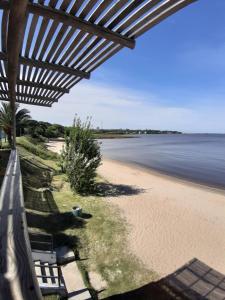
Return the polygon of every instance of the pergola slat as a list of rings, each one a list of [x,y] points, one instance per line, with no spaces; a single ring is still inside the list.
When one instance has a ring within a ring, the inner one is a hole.
[[[41,96],[38,95],[28,94],[17,92],[16,91],[16,96],[22,96],[33,99],[34,97],[34,99],[47,101],[54,102],[58,102],[58,100],[53,98],[47,98],[47,97],[45,98]],[[8,95],[8,91],[6,91],[0,90],[0,94],[4,95],[2,94],[4,94]]]
[[[129,48],[133,49],[135,46],[135,41],[126,37],[122,36],[115,32],[110,31],[106,28],[99,26],[93,23],[89,22],[77,17],[46,6],[42,6],[38,4],[30,4],[32,3],[28,4],[28,11],[34,14],[37,14],[44,17],[55,20],[64,24],[68,26],[72,26],[84,31],[115,42]]]
[[[86,72],[85,72],[61,65],[54,64],[36,60],[23,57],[19,57],[19,61],[21,64],[28,65],[34,67],[45,69],[47,69],[63,73],[69,74],[76,75],[83,78],[88,79],[90,78],[90,74]],[[0,59],[6,61],[7,61],[7,57],[5,53],[1,52],[0,53]]]
[[[69,53],[70,53],[71,61],[73,58],[78,52],[76,47],[83,36],[84,38],[84,33],[80,32],[79,32],[75,39],[73,41],[71,45],[61,58],[58,63],[63,63],[63,61],[67,58],[66,64],[70,63],[69,62],[68,57]],[[56,61],[59,57],[66,45],[69,41],[73,34],[74,34],[75,30],[74,28],[71,28],[69,32],[65,38],[62,44],[59,48],[57,52],[54,56],[53,61]],[[92,17],[93,17],[92,21],[95,21],[95,19],[101,10],[102,9],[107,6],[110,2],[111,1],[104,1],[104,5],[103,7],[103,2],[97,7],[95,11],[91,16]],[[63,82],[63,84],[67,81],[71,79],[71,77],[70,76],[66,76],[66,78],[61,75],[60,74],[60,79],[56,74],[54,78],[53,76],[53,82],[56,84],[60,84],[58,83]],[[92,5],[87,5],[82,12],[83,17],[86,17],[92,7],[97,1],[93,0],[88,2]],[[75,14],[77,11],[77,6],[75,6],[71,8],[70,14]],[[86,43],[82,42],[83,46],[84,45]],[[81,49],[81,45],[80,44],[79,49]]]
[[[109,1],[105,1],[101,3],[100,4],[95,10],[93,14],[89,17],[89,21],[95,22],[100,12],[106,8],[112,1],[110,0]],[[117,6],[117,10],[119,7],[116,5],[120,4],[122,8],[127,1],[120,0],[118,3],[113,5],[100,20],[99,23],[102,22],[101,25],[103,25],[108,21],[106,21],[108,17],[110,19],[113,15],[112,16],[112,12],[115,6]],[[90,50],[94,48],[99,41],[101,41],[101,38],[96,38],[94,42],[93,41],[89,47],[82,53],[81,54],[73,64],[72,66],[74,66],[79,63],[79,61],[83,59]],[[68,63],[70,63],[75,56],[79,53],[76,48],[75,49],[69,60],[65,61]],[[80,45],[80,48],[84,47],[85,45],[92,37],[93,36],[89,34],[86,39],[86,42],[82,42],[82,45]],[[63,83],[67,81],[69,81],[69,83],[75,79],[68,78],[70,77],[68,75],[67,77],[63,79]],[[74,41],[74,48],[77,43],[78,42]],[[79,38],[83,37],[82,36],[80,32],[79,36],[80,34]],[[106,19],[104,23],[102,20],[104,18]],[[106,43],[110,43],[107,41],[103,42]],[[62,62],[62,61],[63,60],[59,61]]]
[[[39,83],[34,82],[30,81],[21,80],[17,80],[17,85],[19,85],[29,87],[36,87],[42,89],[48,90],[51,91],[55,91],[63,93],[69,93],[69,89],[65,88],[62,88],[58,86],[51,85]],[[7,83],[9,83],[8,82],[7,78],[1,77],[0,78],[0,82]]]
[[[98,67],[104,62],[112,56],[116,54],[118,51],[122,49],[122,46],[119,46],[115,43],[108,47],[108,56],[107,54],[107,50],[106,50],[99,54],[99,62],[97,64],[98,58],[97,57],[88,65],[83,69],[88,71],[91,72]],[[177,5],[171,9],[170,13],[168,13],[164,14],[165,18],[175,12],[180,9],[180,8],[192,3],[193,2],[197,0],[187,0],[179,1],[181,0],[177,0],[170,3],[174,4],[178,1],[178,5]],[[155,14],[160,20],[162,17],[160,14],[161,12],[162,11],[157,8],[158,13],[156,15],[154,12],[149,14]],[[166,2],[162,4],[167,9],[169,2],[170,1],[166,1]],[[139,17],[139,13],[137,13],[137,14],[133,16],[133,18],[137,18]],[[99,46],[98,50],[101,50],[101,46]],[[115,50],[113,52],[112,49],[114,46]],[[76,83],[80,81],[79,78],[76,82]],[[82,67],[83,64],[82,64],[78,66],[81,67]],[[131,33],[133,33],[133,31],[131,28]],[[155,21],[156,23],[157,21],[157,17]],[[95,66],[92,66],[96,63],[97,63]],[[129,22],[129,20],[127,24],[131,23]],[[72,86],[70,85],[69,87],[71,88]],[[87,59],[85,62],[87,63]],[[119,29],[117,30],[120,30],[120,26]],[[96,52],[98,52],[97,49]],[[91,58],[93,57],[91,56],[90,56]],[[123,26],[125,25],[120,25]]]
[[[55,91],[63,93],[69,93],[69,89],[63,88],[56,86],[45,84],[38,83],[30,81],[21,80],[17,80],[17,85],[25,86],[30,87],[36,87],[42,89],[48,90],[51,91]],[[0,82],[8,83],[8,82],[7,78],[0,77]]]
[[[127,27],[135,21],[143,14],[145,13],[155,5],[158,4],[159,0],[152,0],[147,3],[135,13],[121,25],[119,27],[117,30],[121,33],[123,29]],[[134,2],[129,4],[116,19],[107,26],[111,29],[119,24],[122,19],[131,13],[132,9],[141,6],[139,5],[145,1],[136,1]],[[81,67],[84,65],[96,55],[94,54],[100,52],[103,48],[110,44],[109,43],[108,41],[105,41],[104,44],[101,44],[96,48],[94,53],[92,51],[85,59],[79,67]],[[87,49],[85,53],[83,53],[81,57],[75,62],[78,63],[88,54],[89,51],[100,42],[100,38],[95,38],[97,39],[90,45],[89,49]],[[100,22],[101,24],[105,24],[101,21]],[[114,45],[116,46],[115,42]]]
[[[101,39],[97,37],[91,44],[74,63],[72,66],[74,66],[78,64],[85,58],[85,63],[90,59],[94,58],[95,54],[101,51],[105,47],[110,44],[108,41],[101,43]],[[108,28],[113,29],[122,19],[126,17],[131,13],[133,9],[138,7],[145,1],[143,0],[138,0],[140,1],[135,0],[135,1],[128,4],[122,11],[117,17],[117,18],[112,21],[108,26]],[[111,10],[109,10],[103,18],[99,22],[99,24],[104,25],[112,16],[111,12],[114,8],[114,7],[118,5],[117,2],[115,5],[111,7]],[[94,50],[94,52],[91,52],[97,45],[99,46]],[[84,65],[83,63],[78,67],[80,68]],[[89,53],[89,57],[84,57],[88,55]]]
[[[138,37],[154,26],[156,25],[165,19],[178,11],[183,8],[199,0],[182,0],[184,1],[180,1],[173,6],[168,8],[166,11],[162,11],[160,15],[154,19],[135,34],[131,34],[132,37]]]
[[[16,102],[24,104],[34,105],[38,106],[42,106],[51,107],[52,105],[53,104],[46,103],[46,104],[39,102],[31,102],[23,100],[17,100]],[[0,97],[0,101],[10,101],[10,100],[9,98],[5,98],[1,96]]]

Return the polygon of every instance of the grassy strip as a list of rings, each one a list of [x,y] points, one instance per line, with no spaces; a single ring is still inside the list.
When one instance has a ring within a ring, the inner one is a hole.
[[[94,196],[84,197],[74,194],[70,191],[68,183],[64,181],[63,176],[55,176],[53,179],[53,187],[55,185],[54,198],[59,209],[62,212],[70,211],[75,204],[81,206],[87,219],[85,228],[76,228],[76,234],[79,238],[80,267],[90,274],[99,274],[102,280],[106,284],[105,289],[98,297],[104,298],[110,295],[127,291],[136,288],[153,280],[157,277],[155,273],[148,270],[141,264],[133,254],[129,252],[126,239],[128,226],[120,216],[120,212],[103,198]],[[66,234],[73,234],[73,230],[69,229]]]
[[[17,137],[17,145],[21,146],[28,151],[33,154],[43,159],[45,159],[56,160],[58,156],[54,153],[53,152],[48,150],[44,144],[37,140],[30,137],[26,137],[22,136],[23,137]]]
[[[41,165],[42,166],[48,167],[54,171],[54,172],[58,173],[57,172],[61,171],[60,170],[57,164],[57,160],[47,159],[45,157],[45,159],[39,156],[35,155],[35,153],[31,152],[21,144],[17,145],[17,147],[19,151],[20,156],[24,161],[24,159],[30,162],[34,161],[36,163]]]
[[[28,226],[33,230],[41,232],[45,232],[53,234],[55,245],[68,245],[74,249],[79,254],[80,260],[78,264],[87,285],[95,299],[103,299],[109,296],[131,290],[148,283],[157,278],[156,274],[146,269],[129,250],[127,244],[127,236],[128,226],[122,218],[117,208],[106,201],[105,197],[95,196],[83,196],[73,193],[66,179],[65,175],[59,173],[56,162],[57,161],[44,159],[35,155],[24,148],[20,146],[19,150],[22,157],[21,163],[23,175],[25,202],[27,213]],[[82,206],[83,212],[82,218],[75,218],[71,213],[71,208],[76,205]],[[95,289],[103,289],[102,293],[96,293]]]

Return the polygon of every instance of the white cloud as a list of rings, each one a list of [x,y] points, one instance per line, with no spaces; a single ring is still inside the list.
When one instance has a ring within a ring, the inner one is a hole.
[[[60,99],[59,103],[55,103],[52,108],[30,106],[26,106],[31,112],[33,118],[35,119],[68,125],[72,124],[73,117],[76,113],[82,118],[89,116],[93,116],[93,126],[102,126],[105,128],[143,128],[162,129],[179,130],[187,132],[225,132],[224,118],[225,106],[225,102],[219,106],[214,105],[213,101],[209,101],[211,95],[207,95],[207,100],[203,106],[204,101],[198,101],[197,98],[191,101],[191,105],[185,107],[183,100],[179,105],[172,105],[170,100],[156,94],[151,94],[133,89],[122,88],[117,86],[106,85],[94,81],[90,82],[82,82],[72,89],[71,93]],[[216,103],[221,103],[221,99],[214,99]]]

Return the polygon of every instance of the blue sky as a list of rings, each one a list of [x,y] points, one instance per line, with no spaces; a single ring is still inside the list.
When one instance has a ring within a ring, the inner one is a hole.
[[[225,108],[225,0],[199,0],[156,26],[137,40],[136,48],[134,50],[124,49],[92,73],[91,80],[83,81],[73,88],[70,94],[64,96],[51,109],[47,108],[28,106],[34,118],[47,121],[61,123],[67,125],[71,124],[75,113],[84,118],[88,115],[93,116],[93,125],[108,128],[146,128],[180,130],[186,132],[214,132],[225,133],[225,124],[224,120]]]

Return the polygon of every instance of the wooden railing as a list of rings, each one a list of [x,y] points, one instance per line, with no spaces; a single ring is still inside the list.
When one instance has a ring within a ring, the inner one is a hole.
[[[2,184],[0,198],[0,300],[39,300],[43,298],[36,278],[32,257],[30,244],[29,240],[25,213],[20,165],[17,150],[12,150],[9,159],[4,179]]]

